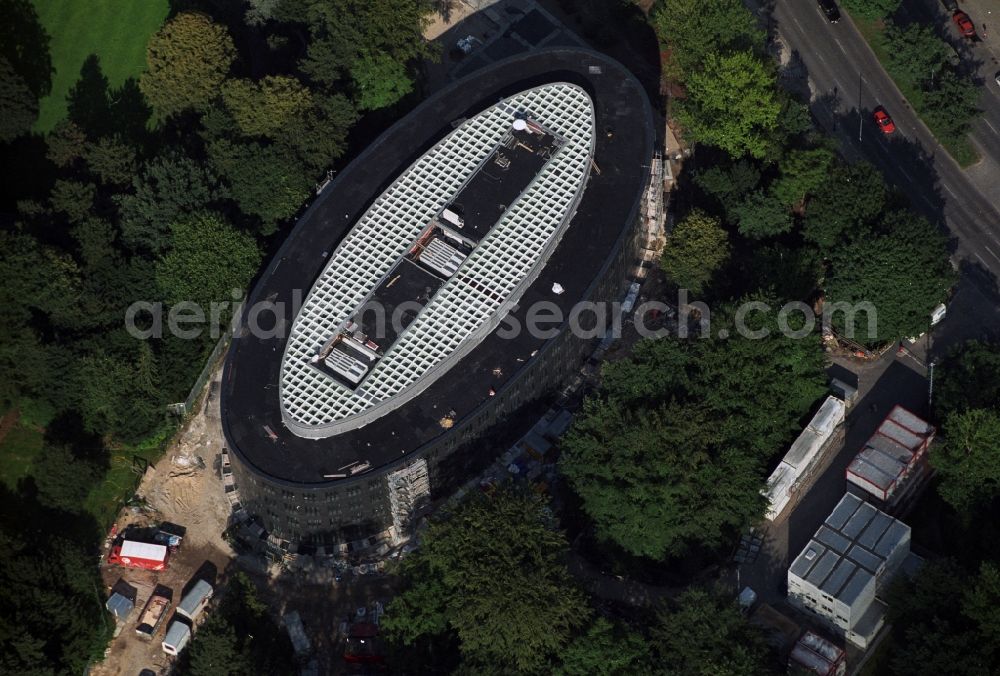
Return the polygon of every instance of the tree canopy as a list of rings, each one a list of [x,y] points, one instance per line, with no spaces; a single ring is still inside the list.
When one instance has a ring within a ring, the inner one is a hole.
[[[972,340],[953,347],[941,360],[935,373],[934,402],[935,413],[942,420],[952,413],[973,409],[986,409],[1000,407],[1000,343]]]
[[[201,109],[217,96],[236,56],[235,47],[226,27],[213,23],[208,15],[192,12],[182,12],[170,20],[151,38],[147,47],[147,70],[142,76],[139,83],[140,89],[159,117],[163,118],[191,108]]]
[[[900,580],[890,592],[888,603],[894,638],[891,645],[887,667],[890,674],[928,676],[939,674],[988,673],[1000,659],[1000,638],[997,634],[998,612],[1000,605],[1000,569],[994,562],[985,562],[968,571],[954,560],[944,559],[925,563],[913,581]]]
[[[199,304],[206,313],[211,301],[230,301],[232,289],[243,290],[261,261],[261,254],[252,236],[237,230],[216,214],[202,213],[175,222],[171,226],[172,248],[157,262],[156,279],[165,300],[169,303],[189,301]]]
[[[15,70],[7,59],[0,55],[0,143],[6,143],[29,131],[38,116],[38,99],[25,80]]]
[[[558,676],[616,676],[623,673],[642,673],[650,668],[650,649],[644,637],[636,630],[598,615],[593,621],[586,631],[575,638],[561,651],[561,663],[552,672]]]
[[[697,70],[706,56],[711,52],[753,48],[759,50],[763,49],[764,35],[757,27],[753,16],[739,0],[674,0],[670,2],[658,3],[652,17],[654,27],[675,61],[686,71]]]
[[[409,585],[389,606],[381,626],[391,638],[408,645],[424,634],[454,631],[459,638],[463,660],[473,669],[480,667],[507,673],[542,673],[548,671],[553,659],[591,615],[582,594],[575,586],[562,560],[568,546],[563,535],[556,530],[541,498],[505,486],[490,497],[473,494],[450,513],[432,521],[422,536],[420,550],[403,561],[402,572]]]
[[[298,669],[293,660],[292,646],[285,632],[281,630],[274,620],[272,611],[259,599],[253,582],[243,573],[236,573],[226,584],[222,601],[195,633],[189,648],[181,659],[178,670],[179,674],[194,676],[238,676],[249,673],[284,674],[298,674]]]
[[[590,400],[563,442],[560,469],[583,502],[586,513],[593,521],[599,538],[614,542],[631,554],[656,559],[680,556],[694,547],[715,548],[725,543],[731,535],[763,514],[758,467],[753,457],[739,451],[721,448],[719,435],[714,432],[712,421],[693,406],[668,405],[659,409],[634,411],[615,401]]]
[[[718,220],[700,211],[693,211],[675,225],[661,259],[661,266],[671,281],[679,287],[688,289],[694,294],[701,294],[711,281],[713,276],[727,260],[730,254],[728,236]]]
[[[719,147],[734,157],[749,155],[756,158],[765,157],[770,151],[782,106],[775,84],[774,68],[749,51],[738,51],[730,54],[709,53],[704,57],[702,69],[687,75],[685,80],[687,95],[680,103],[677,113],[678,118],[693,139]]]
[[[761,515],[764,506],[759,491],[763,484],[766,464],[795,434],[800,420],[825,390],[822,353],[817,332],[805,338],[786,337],[778,329],[774,313],[751,313],[742,319],[750,331],[768,330],[769,336],[749,339],[737,333],[734,318],[736,304],[712,318],[712,335],[722,329],[730,338],[648,340],[636,346],[632,358],[612,362],[604,366],[601,391],[588,402],[563,441],[560,469],[580,498],[600,537],[613,542],[630,553],[654,559],[680,556],[694,547],[716,548]]]
[[[869,331],[869,314],[863,311],[855,313],[850,324],[843,313],[833,315],[834,327],[860,343],[874,345],[921,334],[929,328],[930,315],[934,307],[942,302],[955,277],[948,260],[946,238],[936,227],[923,218],[910,211],[894,211],[885,215],[878,231],[867,237],[847,242],[831,255],[831,268],[826,285],[826,298],[828,303],[844,303],[858,307],[862,303],[872,304],[877,314],[877,325],[873,333]]]
[[[718,676],[741,676],[747,674],[777,674],[771,662],[761,629],[749,623],[731,596],[716,592],[693,587],[683,593],[672,603],[658,613],[657,621],[651,629],[652,643],[657,660],[664,673],[695,674]]]
[[[939,494],[960,514],[967,519],[972,519],[979,509],[988,507],[1000,494],[1000,408],[988,409],[971,409],[950,414],[944,426],[944,443],[937,446],[931,456],[931,461],[941,478],[938,488]]]

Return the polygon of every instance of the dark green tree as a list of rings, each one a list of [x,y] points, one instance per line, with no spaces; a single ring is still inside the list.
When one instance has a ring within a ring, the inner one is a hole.
[[[1000,401],[1000,344],[983,342],[972,340],[952,348],[940,362],[935,373],[934,406],[937,417],[943,420],[951,414],[969,409],[980,409],[997,408]]]
[[[31,473],[38,489],[38,501],[45,506],[70,512],[80,511],[91,489],[102,480],[106,472],[106,460],[100,452],[104,449],[85,449],[75,450],[64,443],[46,443],[31,469]]]
[[[351,76],[357,93],[355,97],[359,108],[363,110],[372,110],[391,106],[413,90],[413,83],[404,65],[386,54],[376,53],[363,55],[354,62],[350,68]]]
[[[392,640],[407,644],[426,631],[454,630],[460,639],[462,656],[471,670],[487,669],[504,673],[537,673],[549,671],[551,662],[569,642],[574,631],[586,623],[589,612],[581,592],[576,588],[562,560],[568,547],[538,496],[503,487],[492,496],[473,495],[449,513],[432,522],[422,536],[420,550],[403,561],[402,573],[410,586],[389,605],[381,626]]]
[[[0,143],[6,143],[28,132],[38,117],[38,99],[22,76],[17,73],[7,59],[0,55]]]
[[[739,230],[743,235],[755,239],[762,239],[783,234],[792,230],[794,224],[790,207],[780,198],[771,193],[758,191],[751,194],[740,204],[733,209],[733,214],[738,223]]]
[[[853,320],[840,311],[832,316],[833,327],[842,332],[853,333],[853,339],[867,345],[875,345],[922,333],[928,330],[931,310],[943,300],[955,277],[948,259],[946,238],[940,231],[923,218],[909,211],[894,211],[885,216],[878,233],[868,238],[850,241],[831,254],[831,265],[826,284],[826,301],[860,308],[863,302],[878,315],[875,327],[870,326],[870,311],[860,311],[853,314]]]
[[[614,676],[625,673],[646,673],[651,668],[650,659],[650,649],[641,633],[637,630],[598,616],[584,633],[574,638],[560,653],[561,663],[553,672],[558,676]]]
[[[47,151],[46,155],[56,166],[64,168],[69,166],[78,159],[82,157],[87,145],[87,136],[74,122],[63,119],[46,136]]]
[[[953,53],[950,47],[936,34],[931,26],[916,22],[903,26],[888,22],[883,35],[886,48],[886,56],[893,72],[922,89],[926,88],[931,82],[942,77]]]
[[[79,223],[91,215],[96,194],[96,188],[94,184],[71,180],[59,179],[54,183],[50,197],[51,208],[58,213],[64,214],[71,223]]]
[[[378,54],[386,56],[402,66],[417,58],[434,58],[435,47],[423,38],[422,33],[433,7],[429,0],[376,0],[370,3],[359,0],[303,0],[297,7],[284,10],[286,19],[301,21],[309,26],[311,36],[306,56],[300,63],[301,70],[314,81],[331,87],[351,82],[351,70],[357,61],[366,54]]]
[[[657,559],[681,556],[694,547],[716,548],[729,540],[735,532],[758,519],[763,512],[761,472],[754,457],[738,449],[725,448],[713,420],[693,406],[671,405],[655,410],[636,410],[612,400],[589,400],[582,415],[564,438],[559,467],[583,502],[583,509],[594,522],[598,538],[610,540],[631,554]]]
[[[130,183],[136,172],[136,150],[116,136],[101,138],[96,142],[87,145],[83,155],[91,173],[98,177],[103,185],[112,186],[124,186]]]
[[[259,597],[252,581],[243,573],[236,573],[226,584],[222,601],[195,634],[186,655],[178,665],[179,674],[194,676],[238,676],[249,673],[289,675],[298,673],[293,657],[290,641],[274,620],[274,614]]]
[[[233,289],[243,289],[259,266],[261,255],[253,236],[236,229],[216,214],[201,213],[176,221],[171,227],[171,248],[158,262],[156,268],[156,281],[165,301],[172,304],[188,301],[198,304],[206,314],[212,301],[229,301]]]
[[[159,119],[191,108],[200,109],[216,98],[236,56],[234,44],[225,27],[214,23],[208,15],[192,12],[182,12],[171,19],[151,38],[147,46],[147,69],[139,80],[139,87]]]
[[[931,461],[940,476],[937,492],[968,522],[991,505],[1000,494],[1000,408],[988,409],[971,409],[950,414],[944,425],[944,443],[937,446],[931,454]]]
[[[802,229],[803,237],[816,244],[825,251],[830,251],[843,237],[859,237],[860,230],[868,224],[874,223],[884,211],[887,199],[885,182],[878,170],[865,161],[850,165],[838,165],[833,168],[827,180],[825,189],[816,194],[808,203]]]
[[[40,99],[50,93],[53,68],[50,53],[50,38],[41,23],[33,3],[28,0],[0,0],[0,14],[4,19],[0,24],[0,57],[7,61],[32,92],[36,100]]]
[[[176,152],[168,152],[145,163],[139,175],[134,178],[131,193],[123,193],[116,198],[119,205],[123,242],[133,250],[157,254],[166,250],[170,243],[170,226],[175,221],[202,210],[227,194],[211,171],[200,163]],[[248,167],[248,171],[254,171],[255,167]]]
[[[307,199],[314,184],[311,172],[294,156],[275,147],[254,142],[241,143],[219,140],[209,145],[209,153],[214,169],[228,182],[230,194],[244,213],[258,217],[263,223],[262,234],[269,234],[274,231],[277,223],[292,216]]]
[[[961,139],[969,132],[972,120],[982,111],[979,107],[980,89],[976,84],[967,78],[956,73],[949,72],[936,81],[931,88],[924,92],[924,104],[921,110],[921,115],[938,136],[944,139]]]
[[[730,253],[730,247],[727,233],[718,220],[709,216],[696,209],[675,225],[661,259],[661,266],[671,282],[682,288],[688,289],[692,294],[699,295],[705,290],[718,270],[727,263]]]
[[[743,204],[745,198],[760,185],[761,177],[761,171],[756,162],[743,158],[728,166],[715,165],[707,169],[698,171],[694,176],[694,182],[709,195],[717,200],[725,213],[727,221],[736,223],[737,219],[736,209]]]
[[[98,434],[109,433],[122,440],[133,442],[147,434],[165,420],[165,405],[158,388],[160,377],[155,355],[148,342],[124,335],[124,329],[120,329],[123,339],[116,342],[132,347],[129,349],[122,348],[120,354],[95,349],[75,364],[74,381],[77,400],[76,406],[82,417],[87,431]]]
[[[887,671],[894,676],[915,675],[989,673],[1000,657],[1000,644],[996,639],[996,627],[989,624],[996,621],[996,606],[1000,599],[996,583],[997,569],[994,563],[985,563],[977,574],[966,570],[953,560],[945,559],[926,562],[913,580],[899,580],[889,594],[889,620],[892,625],[892,639]]]
[[[699,674],[718,676],[742,676],[748,674],[777,674],[767,650],[762,630],[751,624],[739,610],[734,600],[725,594],[691,587],[660,612],[651,632],[651,642],[657,661],[664,673]]]
[[[830,171],[836,160],[834,152],[824,146],[810,149],[791,149],[779,160],[779,177],[770,185],[769,193],[788,208],[800,205],[806,198],[827,191]]]

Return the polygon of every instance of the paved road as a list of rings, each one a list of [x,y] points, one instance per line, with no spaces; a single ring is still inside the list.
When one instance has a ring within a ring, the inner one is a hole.
[[[879,63],[864,40],[847,17],[837,24],[830,25],[812,2],[805,0],[777,0],[772,15],[772,26],[792,54],[792,61],[808,79],[813,95],[812,108],[822,124],[839,138],[849,156],[865,158],[881,169],[888,180],[908,195],[915,206],[933,221],[946,225],[955,239],[955,261],[987,297],[995,297],[1000,276],[1000,190],[988,190],[989,185],[1000,185],[1000,165],[976,167],[978,179],[975,183],[937,143],[932,134],[918,118]],[[882,135],[870,121],[871,111],[878,105],[885,105],[897,124],[897,132],[890,137]]]

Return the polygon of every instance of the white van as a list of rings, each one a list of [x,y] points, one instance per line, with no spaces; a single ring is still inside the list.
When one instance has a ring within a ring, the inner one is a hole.
[[[193,621],[198,617],[210,600],[214,592],[213,586],[204,580],[199,580],[186,595],[181,600],[176,610],[178,614]]]
[[[168,628],[164,639],[162,642],[162,649],[165,653],[176,656],[180,654],[190,640],[191,634],[190,627],[181,621],[173,620]]]

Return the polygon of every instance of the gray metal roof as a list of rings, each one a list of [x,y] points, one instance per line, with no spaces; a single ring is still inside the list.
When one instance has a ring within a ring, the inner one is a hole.
[[[853,494],[845,494],[841,500],[789,568],[790,574],[805,580],[825,593],[847,604],[852,604],[881,571],[887,559],[898,546],[908,539],[910,530],[908,526],[871,506]]]
[[[912,413],[897,405],[883,421],[876,432],[852,461],[848,469],[848,480],[854,481],[852,476],[860,479],[886,492],[905,474],[929,443],[934,433],[934,428]],[[887,498],[884,494],[880,498]]]

